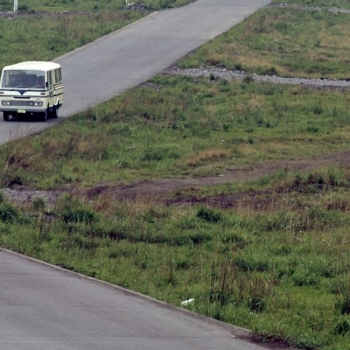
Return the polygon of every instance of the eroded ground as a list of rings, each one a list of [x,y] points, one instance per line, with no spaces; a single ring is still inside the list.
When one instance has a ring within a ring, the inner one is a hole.
[[[99,184],[90,188],[74,188],[50,191],[38,191],[29,189],[24,186],[16,186],[13,188],[2,189],[4,195],[11,201],[18,204],[25,205],[31,204],[35,198],[42,198],[48,206],[54,206],[59,197],[69,193],[88,201],[97,200],[103,196],[116,201],[135,201],[141,198],[146,198],[151,202],[169,205],[188,205],[201,203],[217,207],[226,208],[235,206],[238,200],[242,201],[242,196],[229,194],[211,197],[197,197],[192,190],[202,186],[214,186],[227,183],[236,183],[242,181],[255,180],[282,170],[287,171],[298,171],[303,172],[331,166],[344,168],[348,168],[350,164],[350,153],[345,152],[343,153],[335,153],[320,157],[315,157],[311,159],[289,160],[285,160],[266,162],[247,168],[238,169],[232,168],[223,173],[218,176],[186,179],[163,179],[156,181],[144,181],[136,183],[130,186],[121,186],[117,184],[110,183],[106,184]],[[265,205],[259,198],[256,205]],[[255,194],[249,194],[249,198],[254,198]]]

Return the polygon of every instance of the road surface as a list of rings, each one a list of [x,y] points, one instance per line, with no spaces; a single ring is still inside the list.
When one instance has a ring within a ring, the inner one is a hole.
[[[151,299],[69,272],[59,269],[0,250],[0,349],[9,350],[165,350],[259,350],[266,349],[235,337],[231,330],[211,323],[209,319],[188,315],[166,304],[157,302]]]
[[[141,20],[86,46],[82,47],[54,60],[62,65],[65,91],[64,105],[60,112],[61,117],[65,118],[111,98],[143,82],[171,65],[185,55],[201,45],[227,30],[247,17],[258,9],[268,4],[270,0],[199,0],[189,5],[176,9],[171,9],[154,13]],[[46,123],[40,122],[4,122],[0,119],[0,144],[31,134],[36,133],[57,123],[62,119],[50,120]]]

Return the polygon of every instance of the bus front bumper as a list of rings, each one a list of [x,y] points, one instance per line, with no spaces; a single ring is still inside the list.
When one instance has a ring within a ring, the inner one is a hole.
[[[11,115],[30,114],[43,113],[47,110],[46,109],[45,107],[41,107],[35,106],[37,107],[27,106],[20,107],[8,106],[0,106],[0,112],[6,112],[10,114]]]

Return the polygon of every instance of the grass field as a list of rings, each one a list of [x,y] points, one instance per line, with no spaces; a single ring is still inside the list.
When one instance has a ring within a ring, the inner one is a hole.
[[[48,212],[44,201],[38,199],[23,211],[4,201],[0,204],[0,239],[1,245],[55,264],[129,288],[179,306],[181,301],[194,298],[191,309],[208,316],[255,330],[262,339],[279,339],[307,349],[346,349],[349,343],[349,242],[348,238],[350,198],[349,194],[350,172],[344,169],[327,169],[307,174],[279,174],[250,185],[249,191],[242,191],[239,185],[228,184],[216,189],[222,193],[228,193],[239,198],[231,209],[225,210],[204,205],[181,207],[175,206],[165,207],[149,198],[142,197],[133,202],[112,201],[107,195],[88,204],[71,196],[62,197],[56,207]]]
[[[70,0],[40,2],[35,0],[31,0],[24,3],[19,2],[19,16],[14,18],[6,16],[0,16],[0,69],[7,65],[29,60],[50,60],[72,50],[95,40],[100,37],[118,29],[138,19],[152,11],[170,7],[174,7],[187,4],[190,0],[147,0],[143,3],[148,6],[148,11],[124,10],[125,0],[110,1]],[[0,11],[6,11],[13,10],[13,2],[6,0],[0,1]],[[69,11],[65,15],[63,11]]]
[[[349,150],[350,125],[349,110],[345,107],[349,102],[348,93],[343,91],[319,91],[296,86],[281,86],[270,84],[258,84],[198,78],[158,76],[149,81],[150,86],[138,87],[123,95],[70,119],[40,135],[13,142],[0,149],[3,170],[2,182],[5,187],[18,178],[25,185],[43,189],[60,187],[68,184],[90,186],[96,183],[113,181],[126,184],[135,181],[155,178],[218,175],[225,169],[246,167],[269,160],[293,159]]]
[[[179,64],[183,67],[213,66],[265,75],[276,75],[288,77],[329,78],[340,79],[349,79],[350,75],[348,70],[350,41],[348,34],[349,26],[349,14],[333,13],[327,11],[309,10],[301,10],[290,8],[269,8],[257,12],[248,20],[241,23],[215,40],[203,46]]]
[[[43,2],[36,0],[29,0],[24,2],[20,1],[18,3],[18,10],[23,13],[27,12],[31,13],[53,11],[57,12],[68,11],[85,11],[108,10],[108,11],[123,10],[128,3],[132,1],[118,0],[113,1],[105,0],[58,0],[60,1],[47,0]],[[156,10],[181,6],[194,1],[188,0],[143,0],[142,3],[150,10]],[[10,0],[0,0],[0,11],[12,11],[14,3]]]
[[[190,298],[196,300],[189,307],[195,312],[251,329],[264,341],[275,339],[306,349],[348,350],[350,342],[350,299],[349,248],[350,173],[347,164],[341,166],[330,164],[312,171],[296,172],[283,168],[256,181],[230,182],[211,187],[198,186],[168,193],[166,198],[182,205],[165,205],[163,200],[150,196],[138,196],[132,201],[117,201],[107,194],[90,201],[71,195],[62,196],[56,205],[51,207],[41,198],[26,206],[17,206],[0,197],[0,242],[1,246],[108,281],[177,305]],[[71,189],[108,185],[132,184],[144,180],[212,176],[234,169],[253,169],[257,164],[285,160],[312,159],[317,156],[349,151],[350,121],[348,108],[349,90],[312,89],[300,86],[281,86],[255,83],[249,80],[228,82],[220,79],[159,76],[101,105],[66,120],[55,128],[0,147],[1,186],[15,188],[21,185],[34,189]],[[263,9],[230,31],[197,51],[178,64],[184,66],[213,65],[213,56],[222,65],[229,68],[240,63],[232,53],[238,51],[242,54],[241,68],[251,73],[258,73],[269,66],[280,72],[288,68],[289,75],[320,76],[323,70],[307,72],[313,56],[318,49],[325,55],[334,50],[332,59],[324,62],[332,77],[346,77],[347,20],[350,15],[286,9]],[[253,47],[265,40],[285,44],[285,65],[273,44],[264,52]],[[244,63],[249,55],[265,60],[245,68]],[[294,54],[301,62],[293,64],[293,51],[304,39],[305,43]],[[300,4],[322,6],[321,2],[304,1]],[[8,28],[8,41],[18,34]],[[231,197],[229,205],[223,205],[226,196]],[[346,2],[333,2],[345,8]],[[50,58],[51,51],[42,47]]]
[[[110,12],[106,11],[99,11],[99,12],[81,15],[63,15],[43,17],[39,16],[21,17],[11,20],[0,17],[0,25],[1,29],[0,40],[0,67],[23,61],[32,60],[42,61],[45,60],[51,60],[65,53],[90,42],[98,38],[122,27],[131,22],[136,20],[143,15],[139,12],[127,11],[129,12],[117,11]]]

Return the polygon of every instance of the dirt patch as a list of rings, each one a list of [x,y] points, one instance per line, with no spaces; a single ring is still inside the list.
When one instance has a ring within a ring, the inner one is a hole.
[[[163,203],[167,205],[189,205],[201,203],[216,207],[227,208],[235,206],[241,198],[236,195],[225,195],[210,197],[198,198],[191,193],[187,194],[185,192],[204,186],[214,186],[227,183],[236,183],[242,181],[255,180],[274,173],[281,170],[306,172],[314,169],[332,166],[345,168],[349,166],[350,158],[350,152],[332,154],[321,157],[316,157],[311,159],[289,160],[274,161],[261,163],[251,167],[238,169],[230,169],[218,176],[189,179],[163,179],[158,181],[140,182],[130,186],[124,187],[109,185],[100,186],[89,189],[82,192],[83,196],[89,200],[93,200],[103,195],[118,201],[128,200],[129,201],[134,201],[140,198],[148,198],[153,201]],[[266,204],[264,199],[256,197],[254,206],[261,208]],[[250,200],[254,200],[254,195],[250,195]]]
[[[214,186],[227,183],[236,183],[242,181],[255,180],[274,173],[281,170],[288,171],[297,171],[304,172],[331,166],[344,168],[348,168],[350,163],[350,152],[344,152],[340,153],[335,153],[310,159],[286,160],[264,162],[250,167],[237,169],[233,168],[229,169],[218,176],[197,178],[173,179],[171,178],[154,181],[142,181],[129,186],[123,186],[111,183],[107,184],[100,184],[90,188],[73,188],[50,191],[40,191],[32,190],[23,186],[18,186],[15,188],[1,190],[5,197],[12,202],[24,205],[28,205],[38,198],[42,198],[49,206],[53,206],[62,195],[67,194],[72,194],[88,201],[94,201],[104,196],[110,200],[117,201],[135,201],[143,198],[153,202],[168,205],[190,205],[198,203],[206,204],[217,207],[226,208],[234,206],[239,197],[231,195],[226,195],[211,197],[197,198],[193,193],[196,188],[207,186]],[[256,206],[261,206],[265,205],[263,199],[256,197]]]
[[[337,80],[321,78],[317,79],[297,78],[289,78],[272,75],[263,75],[249,74],[243,71],[234,71],[223,68],[203,68],[205,67],[197,68],[183,69],[173,66],[165,70],[162,74],[171,75],[182,75],[194,77],[206,77],[212,80],[219,78],[229,81],[236,79],[247,81],[265,82],[277,84],[292,85],[301,85],[306,87],[310,87],[318,89],[327,89],[331,90],[348,89],[350,88],[350,80]]]
[[[266,7],[279,8],[290,8],[298,10],[320,11],[326,11],[334,13],[342,13],[347,14],[345,13],[350,13],[350,9],[346,9],[333,7],[329,7],[311,6],[305,6],[293,4],[289,4],[281,3],[279,4],[270,4]]]

